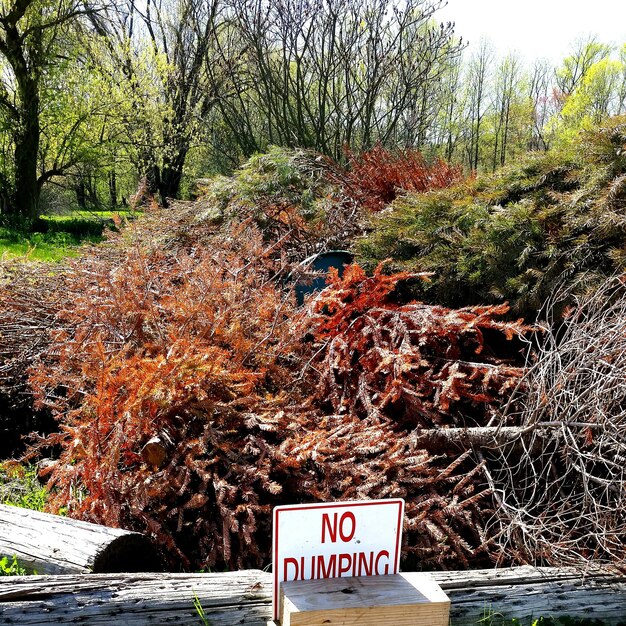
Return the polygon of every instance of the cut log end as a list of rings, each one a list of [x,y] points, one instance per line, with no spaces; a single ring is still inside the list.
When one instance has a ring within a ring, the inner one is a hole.
[[[163,571],[163,565],[162,560],[153,543],[146,536],[136,533],[130,533],[118,537],[107,545],[99,552],[95,556],[92,566],[93,573],[119,573],[154,572]]]
[[[156,436],[151,438],[143,447],[141,450],[141,456],[145,463],[155,468],[160,468],[168,458],[170,452],[174,446],[172,439],[168,432],[164,430]]]

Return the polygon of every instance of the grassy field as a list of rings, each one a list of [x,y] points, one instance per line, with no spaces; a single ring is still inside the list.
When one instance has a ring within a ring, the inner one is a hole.
[[[80,211],[65,215],[42,216],[29,228],[19,228],[0,224],[0,258],[21,258],[34,261],[53,262],[78,254],[78,248],[85,243],[95,243],[102,240],[107,229],[114,229],[120,224],[136,216],[136,212],[121,211],[102,211],[96,212]]]

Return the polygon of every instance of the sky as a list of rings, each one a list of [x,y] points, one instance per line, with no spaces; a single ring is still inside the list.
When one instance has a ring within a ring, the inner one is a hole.
[[[591,34],[596,35],[602,43],[626,44],[626,0],[448,0],[448,5],[435,14],[438,21],[452,21],[456,23],[455,33],[470,43],[470,49],[475,48],[482,36],[491,40],[498,54],[503,56],[510,51],[516,51],[529,61],[542,56],[556,63],[566,57],[573,41]]]

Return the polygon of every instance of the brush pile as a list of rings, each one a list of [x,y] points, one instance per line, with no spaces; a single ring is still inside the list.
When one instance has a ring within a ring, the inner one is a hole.
[[[552,384],[552,377],[583,367],[581,352],[558,369],[561,346],[556,342],[529,367],[524,361],[529,339],[538,344],[536,329],[512,318],[506,304],[449,308],[410,300],[411,285],[429,280],[429,276],[407,272],[389,275],[381,264],[371,275],[355,264],[328,276],[328,286],[298,309],[288,276],[300,259],[299,243],[328,246],[324,200],[358,208],[342,214],[346,233],[360,229],[361,204],[335,181],[322,184],[309,156],[298,154],[284,162],[275,154],[266,162],[259,158],[226,189],[224,179],[198,204],[178,204],[178,211],[155,209],[105,245],[49,274],[20,273],[18,278],[0,286],[0,340],[23,351],[21,359],[3,366],[34,397],[38,408],[55,416],[57,428],[33,441],[28,457],[57,450],[57,459],[45,469],[52,512],[63,508],[73,517],[149,533],[159,542],[170,566],[190,569],[263,567],[270,561],[271,511],[275,505],[344,499],[403,497],[407,501],[403,567],[432,569],[486,566],[490,564],[561,563],[565,557],[620,560],[623,531],[613,491],[622,492],[622,480],[603,452],[622,455],[619,428],[606,426],[617,415],[599,378],[587,378],[577,389],[599,389],[609,408],[595,420],[559,411],[569,388]],[[595,521],[593,542],[564,508],[592,497],[583,522]],[[560,448],[544,433],[557,430],[568,445]],[[611,369],[620,359],[612,352],[599,360]],[[266,204],[249,200],[265,188]],[[585,346],[577,335],[565,347]],[[571,318],[573,326],[588,318],[578,313]]]

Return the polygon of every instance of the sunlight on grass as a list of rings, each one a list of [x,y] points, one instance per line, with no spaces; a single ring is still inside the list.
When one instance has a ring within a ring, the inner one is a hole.
[[[33,261],[50,262],[55,262],[70,256],[77,256],[78,248],[81,244],[89,241],[94,242],[99,241],[103,238],[91,236],[83,238],[65,233],[36,233],[24,234],[12,232],[3,232],[4,229],[0,229],[0,258],[15,258]]]
[[[136,219],[137,211],[122,210],[120,211],[101,211],[97,212],[79,211],[66,215],[41,216],[34,225],[31,232],[7,226],[0,226],[0,258],[19,259],[44,262],[55,262],[65,258],[78,255],[80,245],[86,243],[96,243],[103,240],[106,229],[115,229],[128,220]]]
[[[37,476],[37,468],[33,465],[24,465],[9,461],[0,463],[0,503],[38,511],[44,511],[47,498],[47,490],[40,483]]]
[[[28,241],[19,242],[15,242],[0,238],[0,258],[20,258],[26,260],[46,262],[55,262],[70,256],[76,256],[77,252],[75,247],[43,243],[34,244]]]

